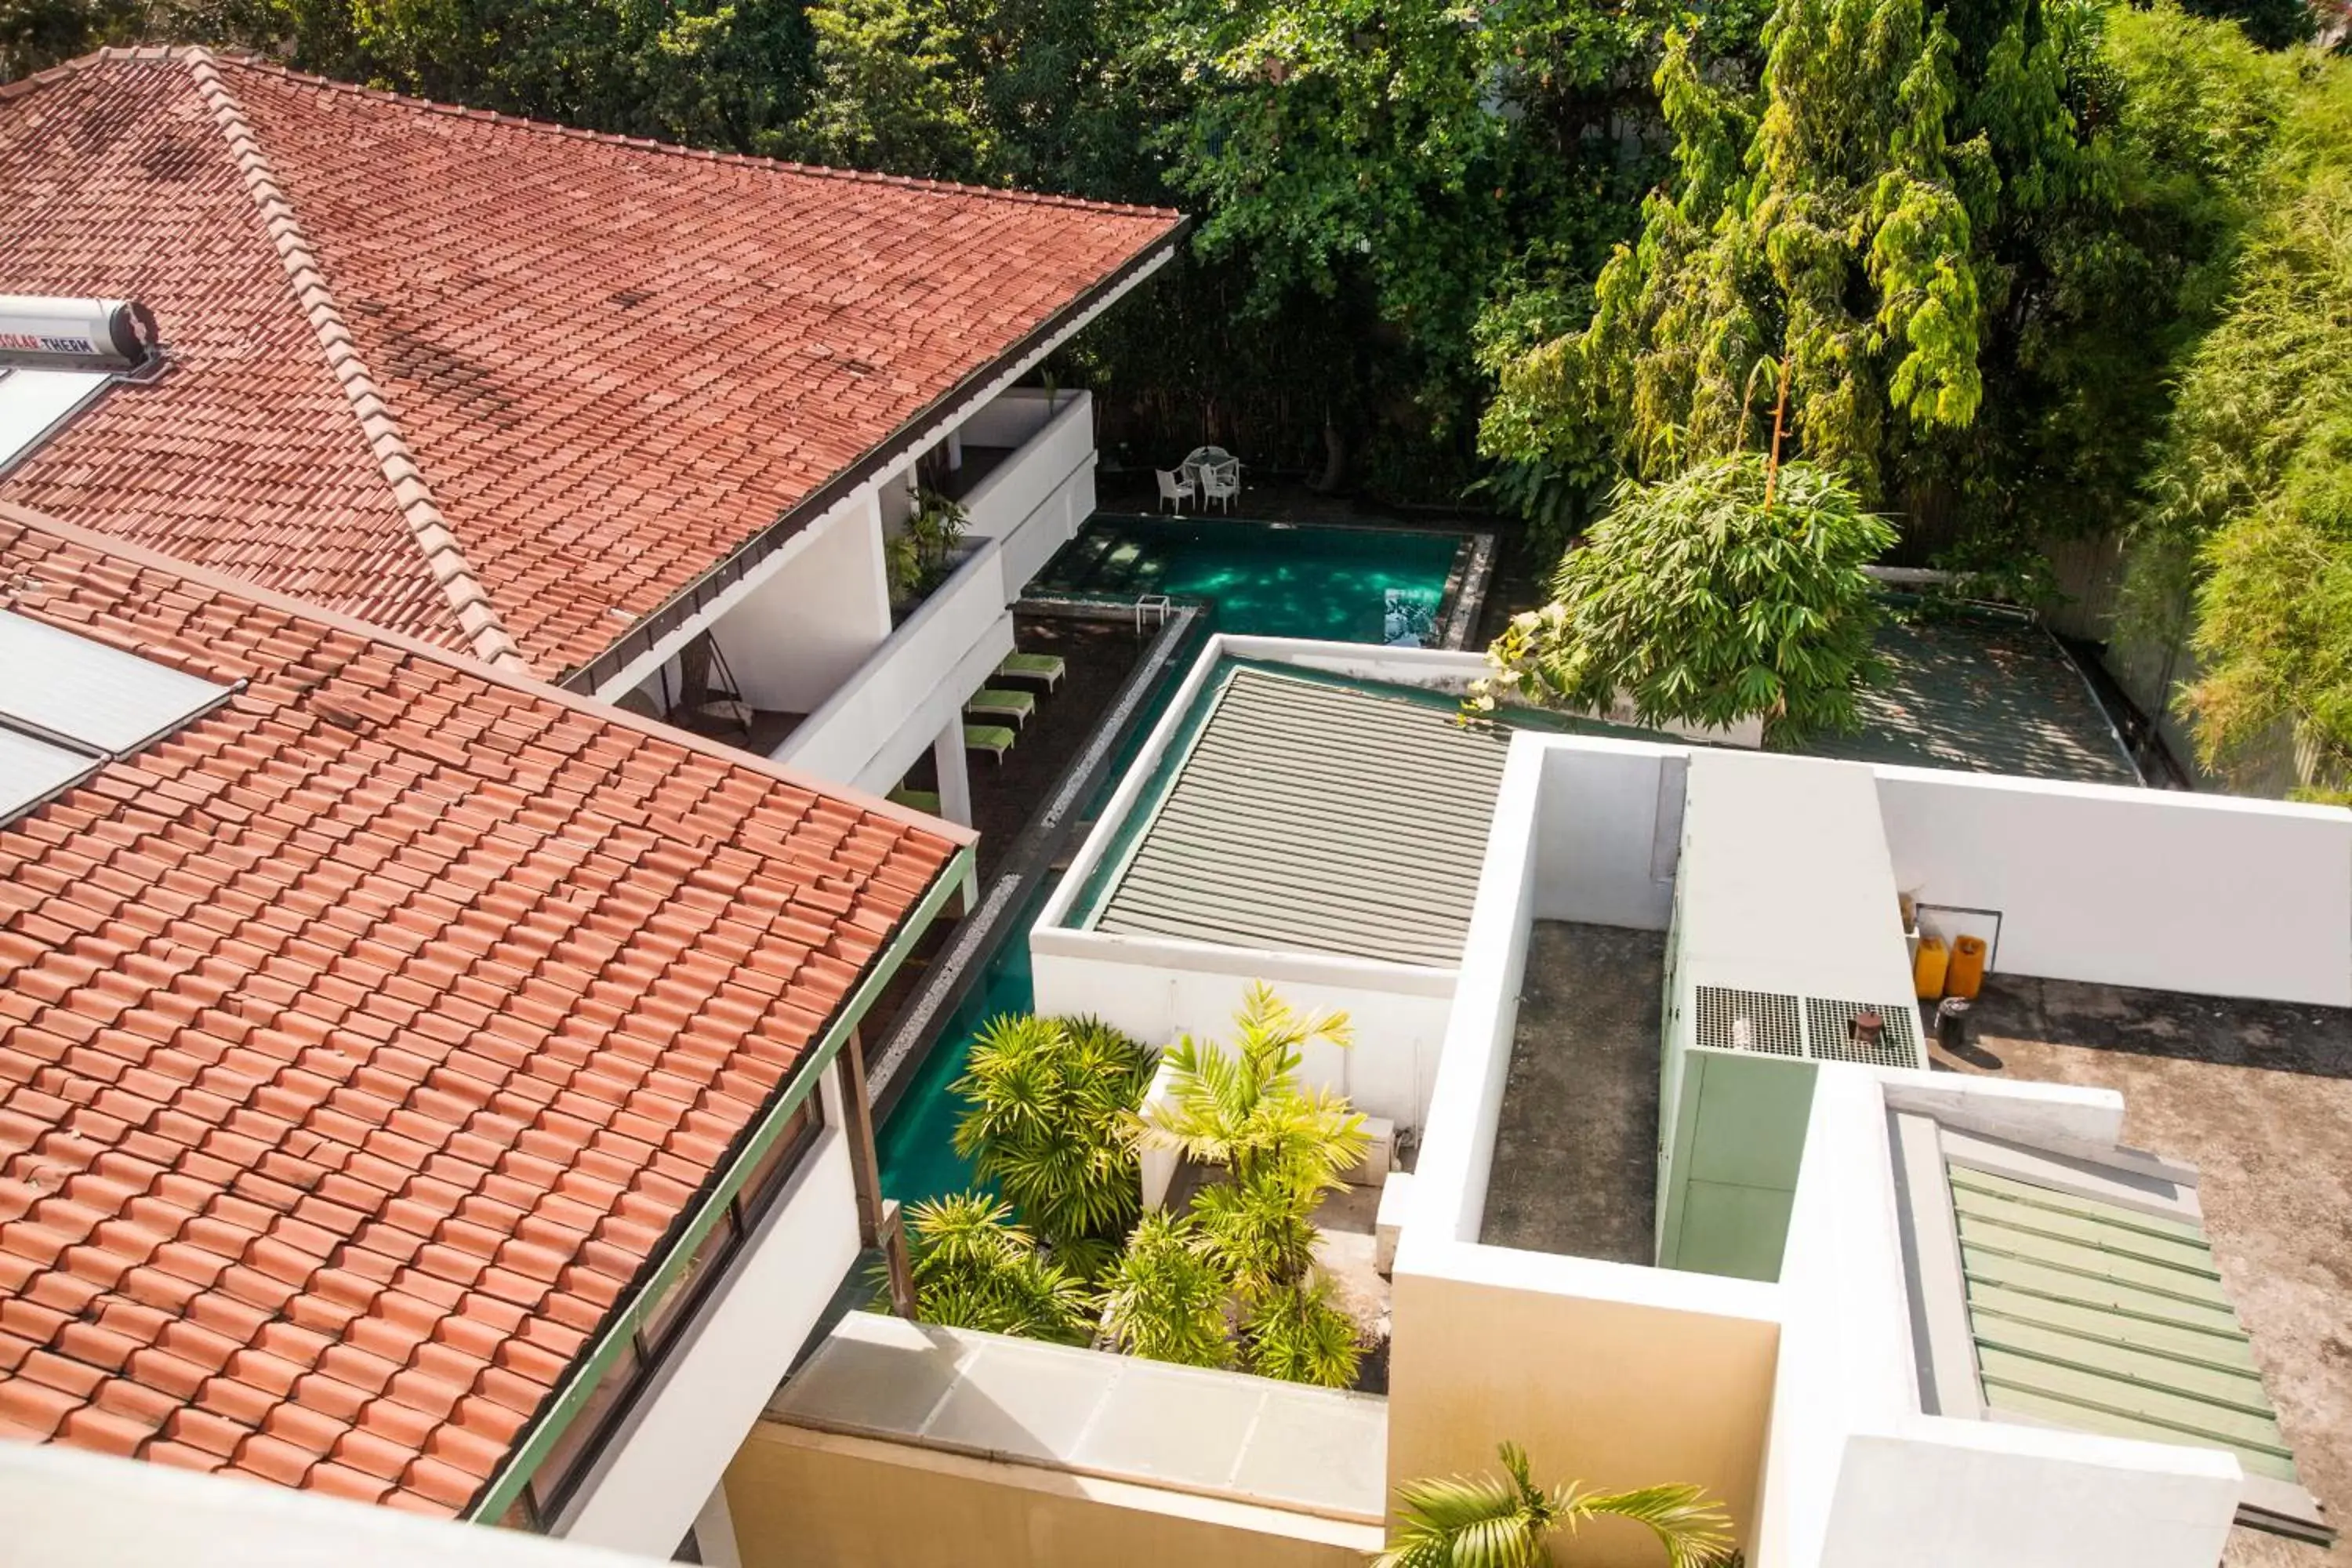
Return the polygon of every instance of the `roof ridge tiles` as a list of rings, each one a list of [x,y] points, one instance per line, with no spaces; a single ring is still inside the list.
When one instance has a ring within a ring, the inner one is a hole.
[[[476,656],[494,667],[528,671],[530,668],[499,618],[497,609],[436,504],[418,465],[338,309],[320,266],[255,131],[208,50],[192,47],[164,54],[185,64],[199,96],[210,112],[255,203],[293,289],[401,513]],[[133,58],[156,58],[133,50]]]
[[[590,130],[528,117],[453,104],[305,72],[242,51],[186,45],[105,47],[0,87],[0,98],[15,96],[81,71],[106,64],[202,63],[277,77],[290,82],[456,118],[509,126],[631,150],[815,177],[1103,213],[1177,219],[1179,209],[807,163],[760,155],[694,148],[654,139]]]

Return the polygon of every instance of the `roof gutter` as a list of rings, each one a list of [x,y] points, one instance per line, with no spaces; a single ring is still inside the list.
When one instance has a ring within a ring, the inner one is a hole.
[[[501,1520],[589,1400],[600,1381],[633,1340],[645,1312],[685,1270],[699,1246],[723,1220],[729,1205],[821,1080],[866,1015],[950,898],[965,889],[975,876],[974,849],[964,844],[942,867],[915,907],[900,919],[889,942],[854,991],[838,1005],[813,1048],[803,1057],[764,1114],[740,1140],[723,1173],[707,1188],[699,1204],[675,1226],[656,1266],[642,1271],[636,1286],[614,1311],[563,1384],[461,1517],[472,1522],[496,1522]]]
[[[1010,383],[1175,254],[1193,222],[1183,216],[1167,231],[1066,302],[999,355],[974,369],[921,407],[887,437],[798,501],[719,563],[674,594],[586,664],[557,677],[558,685],[596,695],[635,662],[654,652],[663,640],[684,628],[751,568],[873,479],[940,437],[980,403],[994,395],[1000,383]]]

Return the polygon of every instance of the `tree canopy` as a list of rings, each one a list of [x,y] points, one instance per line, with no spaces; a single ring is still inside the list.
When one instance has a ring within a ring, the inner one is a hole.
[[[1625,701],[1638,723],[1727,728],[1748,718],[1762,718],[1767,740],[1787,745],[1815,733],[1856,726],[1855,687],[1872,672],[1872,637],[1881,617],[1874,586],[1860,569],[1894,542],[1892,525],[1863,510],[1852,488],[1834,471],[1799,462],[1769,475],[1766,458],[1745,454],[1703,461],[1662,482],[1624,481],[1606,515],[1561,563],[1548,606],[1516,617],[1487,654],[1494,674],[1473,689],[1469,710],[1484,714],[1508,701],[1529,701],[1606,716]]]
[[[2352,792],[2352,75],[2337,70],[2305,100],[2265,169],[2272,195],[2240,258],[2227,313],[2189,359],[2148,487],[2135,587],[2141,614],[2166,633],[2183,597],[2194,606],[2194,647],[2202,670],[2187,693],[2205,762],[2224,771],[2282,727],[2305,749],[2320,795]]]

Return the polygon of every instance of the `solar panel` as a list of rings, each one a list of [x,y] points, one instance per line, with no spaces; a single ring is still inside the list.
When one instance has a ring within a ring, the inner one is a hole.
[[[231,688],[196,678],[10,611],[0,610],[0,721],[111,755],[131,752],[210,708],[229,694]]]
[[[0,368],[0,473],[30,452],[116,377],[105,371],[29,370]]]
[[[101,760],[0,727],[0,825],[7,822],[79,781],[98,767]]]

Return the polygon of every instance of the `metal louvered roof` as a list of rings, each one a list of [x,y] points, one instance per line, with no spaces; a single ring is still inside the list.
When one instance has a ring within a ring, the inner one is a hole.
[[[1139,834],[1094,923],[1103,932],[1158,935],[1243,947],[1303,951],[1430,966],[1455,964],[1467,930],[1508,736],[1457,724],[1452,707],[1399,689],[1238,665],[1226,677],[1155,814]]]
[[[1924,1311],[1926,1385],[1939,1414],[2062,1426],[2109,1436],[2224,1449],[2243,1471],[2238,1522],[2309,1541],[2333,1539],[2324,1511],[2301,1483],[2290,1446],[2205,1234],[2191,1171],[2142,1157],[2141,1167],[2109,1167],[1979,1136],[1902,1114],[1895,1129],[1914,1283]]]
[[[2294,1481],[2292,1456],[2201,1228],[2196,1224],[1951,1163],[1949,1173],[1971,1328],[1988,1407],[2120,1435],[2228,1448],[2249,1473]]]

